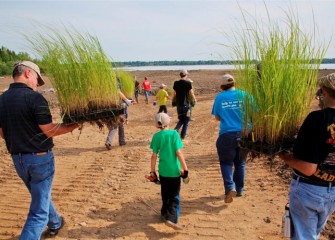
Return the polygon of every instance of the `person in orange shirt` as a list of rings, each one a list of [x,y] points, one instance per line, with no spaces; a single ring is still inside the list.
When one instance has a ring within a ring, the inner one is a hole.
[[[143,82],[142,83],[142,87],[144,91],[145,96],[145,100],[146,104],[148,104],[148,100],[151,88],[151,84],[147,77],[145,77]]]

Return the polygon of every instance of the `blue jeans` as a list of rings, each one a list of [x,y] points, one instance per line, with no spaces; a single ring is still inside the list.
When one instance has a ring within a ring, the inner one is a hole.
[[[221,172],[224,183],[225,193],[231,190],[236,189],[237,193],[242,194],[244,190],[244,186],[246,165],[244,156],[241,151],[238,145],[238,141],[241,137],[241,132],[232,132],[230,133],[221,134],[218,138],[216,142],[217,153],[219,157],[220,165]],[[234,165],[234,171],[232,170]]]
[[[148,101],[150,90],[144,90],[145,100],[147,104],[148,102]]]
[[[188,116],[189,106],[184,105],[186,106],[177,106],[177,110],[178,118],[179,120],[174,129],[178,131],[179,133],[179,130],[182,126],[182,129],[180,135],[182,139],[186,137],[188,126],[190,119],[189,114]]]
[[[180,195],[181,181],[180,177],[165,177],[160,175],[161,191],[162,202],[161,215],[165,217],[166,219],[171,221],[178,224],[178,220],[180,215]]]
[[[51,194],[52,184],[55,170],[54,159],[54,155],[52,151],[50,151],[44,155],[28,154],[18,154],[12,155],[12,157],[17,174],[22,179],[29,191],[31,196],[31,202],[28,216],[21,234],[20,240],[39,240],[46,226],[50,229],[55,229],[61,227],[61,219],[53,204]]]
[[[335,187],[325,187],[317,186],[300,182],[298,180],[292,179],[290,187],[289,199],[290,211],[294,227],[293,236],[291,239],[296,240],[303,240],[307,239],[310,240],[314,239],[318,239],[321,231],[325,225],[328,218],[335,210]]]

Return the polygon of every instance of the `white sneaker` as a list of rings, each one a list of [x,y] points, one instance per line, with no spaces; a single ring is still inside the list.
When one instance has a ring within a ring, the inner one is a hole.
[[[184,228],[180,225],[172,222],[173,221],[168,220],[164,222],[166,223],[165,224],[170,227],[176,230],[181,230]]]

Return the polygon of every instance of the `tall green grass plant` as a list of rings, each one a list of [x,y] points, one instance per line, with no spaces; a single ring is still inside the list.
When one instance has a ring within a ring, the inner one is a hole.
[[[229,33],[235,45],[230,46],[233,51],[234,58],[240,60],[235,63],[237,71],[237,87],[249,92],[254,98],[257,110],[251,106],[247,107],[245,118],[252,120],[253,130],[253,141],[274,145],[279,144],[288,139],[293,138],[310,108],[315,91],[319,67],[326,50],[324,46],[316,46],[314,40],[315,34],[304,33],[299,25],[299,21],[294,18],[294,14],[288,13],[285,27],[281,28],[279,22],[272,22],[269,17],[269,25],[265,27],[255,20],[255,22],[246,21],[244,15],[244,23],[241,28],[247,31],[239,31],[239,29]]]
[[[35,33],[32,38],[30,35],[26,37],[32,47],[41,58],[42,62],[41,65],[47,75],[50,79],[53,86],[56,90],[62,113],[71,116],[80,114],[84,114],[93,110],[99,110],[117,108],[120,104],[120,99],[118,93],[117,80],[115,72],[112,67],[111,62],[103,50],[97,37],[87,33],[81,33],[73,28],[62,31],[48,28],[44,28],[42,32]]]

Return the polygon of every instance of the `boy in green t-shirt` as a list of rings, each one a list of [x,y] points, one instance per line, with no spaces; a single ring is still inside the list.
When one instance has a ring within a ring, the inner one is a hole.
[[[166,86],[165,84],[161,84],[160,86],[160,90],[157,92],[156,97],[156,98],[158,102],[159,109],[158,113],[165,112],[163,113],[167,113],[167,108],[166,103],[167,105],[167,99],[169,99],[169,95],[167,91],[165,90]]]
[[[181,151],[183,144],[177,131],[169,129],[170,117],[165,113],[158,113],[156,116],[157,127],[161,129],[161,130],[153,135],[150,147],[153,151],[151,159],[151,169],[150,176],[157,180],[156,169],[156,164],[158,153],[159,155],[158,171],[160,177],[162,202],[161,215],[166,224],[176,230],[180,230],[183,228],[178,224],[178,220],[180,212],[180,199],[179,195],[181,182],[180,177],[184,179],[188,179],[188,169],[183,155]]]

